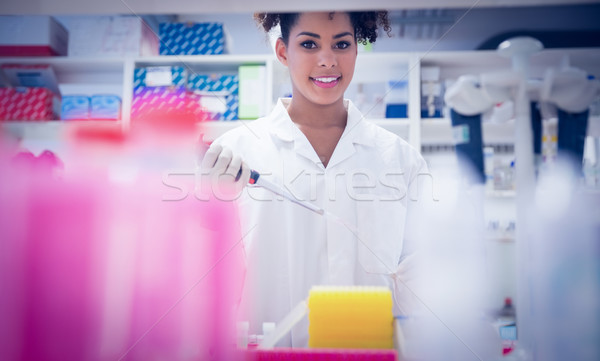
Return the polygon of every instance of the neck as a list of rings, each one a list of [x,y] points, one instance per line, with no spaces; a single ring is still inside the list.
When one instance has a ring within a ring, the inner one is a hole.
[[[293,97],[287,109],[289,115],[293,122],[302,126],[308,126],[314,128],[341,127],[345,127],[347,119],[347,111],[344,106],[342,97],[334,103],[325,105],[315,104],[300,96],[301,97]]]

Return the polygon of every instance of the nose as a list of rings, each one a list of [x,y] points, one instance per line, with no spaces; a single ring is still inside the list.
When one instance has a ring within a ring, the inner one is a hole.
[[[330,49],[322,49],[319,55],[319,64],[317,64],[321,67],[331,68],[337,66],[337,58],[335,53]]]

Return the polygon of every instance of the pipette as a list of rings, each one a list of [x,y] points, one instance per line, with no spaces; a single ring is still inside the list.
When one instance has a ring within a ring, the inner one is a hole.
[[[275,194],[283,197],[312,211],[320,215],[324,215],[326,211],[309,202],[297,199],[295,196],[285,189],[263,178],[257,171],[251,170],[251,176],[250,174],[249,184],[259,186],[270,191]],[[203,139],[203,135],[201,135],[198,143],[199,149],[198,148],[199,159],[202,159],[208,149],[208,144],[205,143]],[[241,176],[242,170],[240,169],[236,177],[236,182]]]
[[[295,196],[285,189],[263,178],[257,171],[251,170],[251,174],[250,176],[249,183],[266,189],[289,200],[306,208],[322,216],[325,212],[324,210],[309,202],[297,199]],[[241,169],[236,178],[237,180],[241,175]]]

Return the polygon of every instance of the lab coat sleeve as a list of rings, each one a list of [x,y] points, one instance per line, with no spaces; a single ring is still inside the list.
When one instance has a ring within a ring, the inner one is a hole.
[[[425,161],[420,154],[415,154],[414,163],[409,177],[406,219],[402,251],[397,268],[392,276],[394,283],[394,298],[397,307],[395,311],[402,315],[407,316],[413,314],[419,305],[418,289],[422,263],[419,248],[423,243],[420,237],[423,233],[419,231],[426,223],[427,210],[434,201],[433,190],[433,180]]]

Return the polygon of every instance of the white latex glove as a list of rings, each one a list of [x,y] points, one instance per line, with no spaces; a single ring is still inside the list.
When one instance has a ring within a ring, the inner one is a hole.
[[[239,154],[233,154],[232,150],[219,144],[213,144],[205,153],[201,163],[201,167],[202,181],[204,186],[202,190],[206,191],[206,186],[209,185],[209,189],[216,198],[223,200],[231,200],[237,198],[242,190],[248,183],[250,176],[250,169]]]

